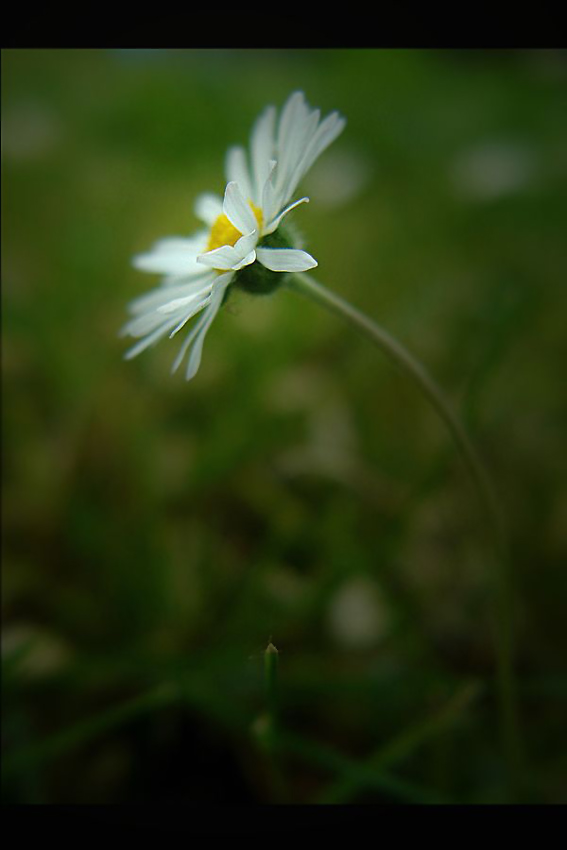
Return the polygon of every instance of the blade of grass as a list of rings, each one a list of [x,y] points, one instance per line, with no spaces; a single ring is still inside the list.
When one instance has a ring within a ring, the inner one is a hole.
[[[43,741],[29,746],[13,754],[6,755],[3,761],[2,770],[3,777],[25,769],[30,765],[43,763],[63,754],[112,729],[120,726],[134,718],[174,702],[179,696],[178,689],[170,685],[165,685],[93,717],[87,719],[50,736]]]
[[[192,680],[187,676],[180,676],[132,699],[86,719],[13,753],[5,754],[2,766],[2,778],[7,777],[25,770],[31,765],[46,763],[100,736],[109,731],[120,727],[136,718],[175,703],[185,703],[193,706],[208,716],[212,716],[225,728],[236,730],[244,730],[249,715],[239,714],[232,705],[225,710],[203,684]]]
[[[278,705],[278,683],[279,653],[274,644],[270,641],[264,653],[264,682],[266,706],[265,712],[258,717],[253,725],[252,730],[265,758],[266,769],[272,789],[273,800],[278,803],[289,802],[290,796],[289,788],[283,771],[278,753],[278,743],[280,735],[280,729]]]
[[[471,705],[478,697],[481,691],[481,683],[471,682],[460,689],[443,709],[432,717],[418,723],[406,730],[372,755],[363,765],[367,772],[382,771],[403,761],[422,745],[443,732],[454,723],[458,722]],[[357,793],[361,786],[358,778],[353,775],[343,777],[324,791],[318,799],[318,803],[344,803]]]
[[[338,752],[333,748],[303,737],[285,732],[278,737],[276,746],[285,753],[294,755],[303,761],[319,766],[334,774],[340,774],[339,784],[345,783],[357,789],[372,789],[412,803],[445,803],[449,801],[435,791],[401,780],[387,771],[351,759]]]

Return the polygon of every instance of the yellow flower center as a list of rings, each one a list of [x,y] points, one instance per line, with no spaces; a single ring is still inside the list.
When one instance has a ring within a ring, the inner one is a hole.
[[[211,229],[207,250],[207,252],[226,245],[233,246],[243,234],[235,228],[224,213],[218,216]],[[254,214],[260,230],[263,224],[263,219],[262,210],[255,206],[253,202],[249,200],[248,203]]]

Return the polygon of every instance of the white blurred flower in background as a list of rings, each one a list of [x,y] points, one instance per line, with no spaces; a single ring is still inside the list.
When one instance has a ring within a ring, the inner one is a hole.
[[[376,582],[365,576],[357,576],[348,580],[337,590],[330,603],[327,618],[329,632],[336,642],[351,649],[368,649],[378,644],[386,635],[390,627],[388,609]]]
[[[529,187],[537,175],[537,164],[534,151],[519,144],[499,142],[490,142],[462,151],[453,162],[450,175],[453,184],[459,193],[471,200],[482,201],[489,201],[515,194]]]

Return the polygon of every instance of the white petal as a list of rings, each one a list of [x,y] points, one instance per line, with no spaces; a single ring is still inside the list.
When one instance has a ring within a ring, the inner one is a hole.
[[[283,108],[278,128],[276,144],[276,156],[278,160],[278,172],[275,179],[274,187],[277,198],[277,206],[282,207],[287,203],[294,193],[299,182],[316,159],[330,143],[334,140],[344,127],[346,121],[336,112],[332,113],[320,123],[320,110],[310,110],[301,92],[296,92],[288,100]]]
[[[315,161],[323,152],[338,136],[342,131],[346,123],[345,119],[336,112],[333,112],[321,123],[307,144],[301,158],[297,163],[293,172],[290,176],[286,186],[286,191],[292,194],[300,181]]]
[[[241,260],[233,246],[222,246],[199,255],[197,258],[198,262],[215,269],[224,270],[232,269],[233,265]]]
[[[203,273],[196,261],[197,254],[206,246],[208,234],[205,230],[190,238],[174,237],[161,240],[152,247],[151,251],[134,257],[132,263],[137,269],[153,273],[181,276],[185,277]]]
[[[186,296],[174,299],[163,305],[157,308],[157,312],[161,314],[169,314],[175,312],[181,308],[187,308],[194,303],[209,295],[211,291],[213,284],[211,283],[206,286],[199,289],[195,292]]]
[[[240,258],[242,258],[254,249],[258,241],[259,235],[257,230],[253,230],[252,232],[243,236],[235,243],[234,248]]]
[[[172,320],[168,318],[150,334],[144,337],[124,354],[124,359],[130,360],[135,357],[144,350],[156,342],[161,338],[166,335],[177,319]]]
[[[318,156],[338,137],[346,125],[346,119],[335,111],[328,116],[320,125],[310,145],[309,153],[306,159],[306,168],[310,167]]]
[[[168,302],[155,309],[136,316],[127,323],[121,331],[121,335],[128,335],[136,337],[144,336],[152,332],[159,326],[169,324],[170,327],[183,319],[187,319],[194,315],[206,305],[210,299],[212,289],[212,285],[191,295]]]
[[[287,198],[292,190],[288,186],[291,177],[295,171],[298,163],[302,160],[305,152],[311,142],[317,131],[320,117],[320,112],[318,109],[310,112],[301,125],[297,127],[288,144],[289,151],[287,156],[288,162],[285,177],[285,191]]]
[[[168,284],[154,289],[149,292],[137,297],[128,306],[129,311],[134,314],[138,314],[153,311],[175,298],[188,296],[214,281],[217,276],[211,271],[202,267],[202,273],[200,277],[192,279],[188,282],[179,283],[175,285]]]
[[[195,215],[210,227],[223,212],[223,199],[218,195],[211,193],[203,193],[197,197],[194,209]]]
[[[258,236],[257,230],[252,231],[254,232],[241,237],[233,246],[223,246],[204,253],[198,256],[198,262],[216,269],[226,270],[240,268],[243,261],[254,248],[257,242]]]
[[[256,259],[256,252],[254,249],[243,258],[243,259],[232,267],[235,271],[253,263]]]
[[[261,205],[263,189],[272,168],[274,145],[274,131],[276,112],[275,107],[269,106],[258,118],[254,126],[251,137],[251,154],[254,200],[257,205]]]
[[[300,204],[309,202],[309,197],[304,197],[289,204],[269,223],[267,227],[263,229],[263,234],[267,235],[275,231],[283,219],[289,212]]]
[[[318,265],[317,261],[305,251],[299,249],[287,248],[281,249],[277,248],[256,248],[257,258],[261,264],[272,271],[281,272],[299,272],[306,271],[315,267]]]
[[[202,355],[202,351],[205,338],[210,326],[216,315],[220,306],[220,302],[216,306],[210,305],[206,315],[205,320],[195,336],[191,348],[188,360],[185,377],[187,381],[191,380],[197,372],[200,366]]]
[[[221,305],[225,290],[232,278],[232,273],[228,273],[217,278],[217,282],[211,299],[202,316],[192,329],[184,341],[172,367],[172,373],[177,370],[188,350],[192,347],[186,372],[186,379],[190,380],[195,374],[199,368],[204,340],[206,334]]]
[[[122,330],[122,335],[126,335],[134,337],[144,337],[169,321],[169,318],[162,315],[156,312],[151,312],[137,317],[130,321]]]
[[[264,221],[270,222],[283,204],[279,202],[279,197],[275,189],[275,180],[277,176],[277,161],[273,160],[270,163],[270,167],[268,175],[266,179],[262,193],[261,207],[263,212]]]
[[[197,311],[190,313],[182,319],[179,323],[169,334],[169,339],[172,339],[187,323],[194,316]],[[210,303],[210,299],[206,299],[208,300],[203,304],[202,304],[200,309],[206,308],[206,306]]]
[[[246,160],[246,155],[244,149],[239,146],[233,146],[228,149],[226,157],[226,162],[225,171],[228,182],[237,182],[242,192],[246,198],[252,198],[252,189],[249,169]]]
[[[205,297],[200,299],[198,303],[194,303],[192,307],[176,326],[169,334],[170,339],[180,331],[190,319],[204,308],[210,303],[212,297],[212,293],[210,293]]]
[[[228,219],[239,232],[243,234],[248,234],[255,230],[257,226],[257,222],[250,206],[244,198],[237,182],[229,182],[226,188],[224,197],[223,210]]]
[[[208,229],[201,229],[188,237],[174,236],[162,238],[153,244],[151,250],[152,253],[168,253],[173,250],[188,250],[195,249],[208,238]]]
[[[306,146],[316,129],[319,118],[319,110],[310,111],[301,92],[296,92],[288,100],[283,109],[280,122],[277,143],[278,173],[275,185],[279,197],[280,207],[288,201],[292,191],[287,188],[291,176],[294,172],[297,164],[303,156]]]
[[[284,153],[286,149],[290,150],[294,143],[295,139],[302,135],[305,123],[309,115],[303,92],[298,91],[293,93],[288,99],[282,109],[278,131],[278,147],[280,155]]]
[[[215,300],[210,303],[205,320],[195,336],[190,353],[187,366],[185,377],[187,381],[191,380],[199,369],[205,337],[212,322],[216,316],[221,305],[225,287],[219,287],[218,291],[215,295]]]

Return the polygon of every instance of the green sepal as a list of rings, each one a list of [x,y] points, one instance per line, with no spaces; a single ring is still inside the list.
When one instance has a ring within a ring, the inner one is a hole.
[[[235,286],[249,293],[257,295],[267,295],[275,291],[289,276],[290,272],[275,272],[268,269],[259,262],[255,261],[237,272],[230,287]],[[257,244],[259,248],[287,248],[292,247],[290,237],[281,227],[274,232],[267,235]]]

